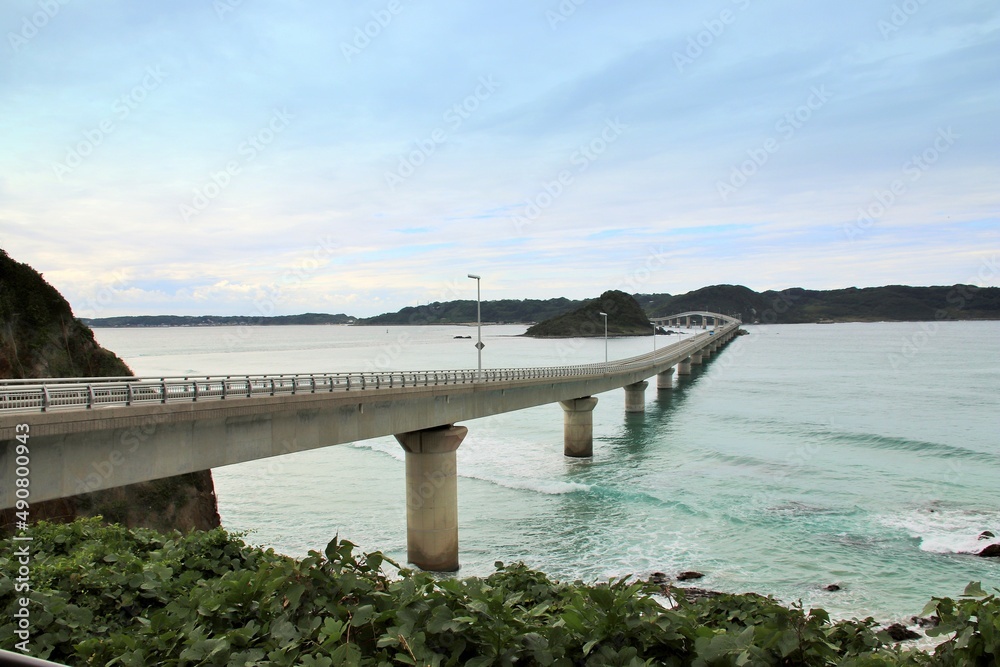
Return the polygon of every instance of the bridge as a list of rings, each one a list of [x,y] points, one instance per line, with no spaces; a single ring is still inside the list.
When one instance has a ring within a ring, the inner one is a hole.
[[[627,412],[644,412],[647,379],[656,376],[658,389],[671,389],[674,373],[685,375],[737,335],[738,319],[705,311],[654,319],[658,323],[713,323],[711,328],[649,353],[606,363],[554,367],[294,375],[161,378],[85,378],[0,381],[0,509],[22,505],[306,450],[393,435],[405,451],[408,561],[428,571],[458,570],[458,523],[456,452],[468,430],[457,422],[558,402],[564,410],[564,455],[589,458],[593,453],[593,413],[599,393],[624,387]]]

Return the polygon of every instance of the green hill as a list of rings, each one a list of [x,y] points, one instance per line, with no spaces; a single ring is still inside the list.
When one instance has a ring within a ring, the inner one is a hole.
[[[926,287],[892,286],[859,289],[855,288],[821,291],[798,288],[758,293],[740,285],[718,285],[663,299],[654,294],[639,297],[652,317],[692,310],[708,310],[736,316],[746,323],[803,323],[825,321],[907,321],[1000,319],[1000,288],[963,285]]]
[[[572,337],[603,336],[605,332],[605,319],[602,312],[607,314],[607,332],[609,336],[617,336],[652,335],[652,328],[647,315],[632,296],[617,290],[611,290],[604,293],[599,297],[568,313],[561,314],[530,327],[524,335],[534,337]]]

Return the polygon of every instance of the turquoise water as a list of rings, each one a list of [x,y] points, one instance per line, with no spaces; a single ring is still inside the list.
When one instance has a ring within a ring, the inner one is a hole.
[[[668,392],[649,387],[645,414],[625,414],[623,390],[601,394],[594,415],[594,459],[572,461],[562,456],[562,409],[556,404],[468,422],[469,434],[458,452],[462,575],[489,574],[495,560],[522,560],[559,578],[594,580],[618,575],[697,570],[707,574],[697,585],[731,592],[756,591],[827,608],[837,615],[902,620],[918,613],[931,595],[958,595],[970,580],[1000,587],[1000,562],[967,554],[997,540],[978,541],[979,532],[1000,530],[1000,322],[756,325]],[[393,438],[384,438],[217,469],[214,473],[223,525],[234,531],[250,531],[247,540],[296,556],[323,547],[334,535],[405,560],[403,452]],[[475,368],[474,330],[466,327],[253,327],[176,329],[96,330],[98,339],[143,375],[345,371],[349,370]],[[484,327],[484,367],[602,362],[604,340],[545,341],[519,338],[524,326]],[[611,359],[651,351],[649,337],[609,340]],[[821,588],[834,582],[843,589],[832,593]]]

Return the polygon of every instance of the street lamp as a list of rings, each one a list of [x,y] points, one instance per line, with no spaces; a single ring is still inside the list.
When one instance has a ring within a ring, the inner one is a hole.
[[[481,276],[473,274],[468,274],[468,277],[477,281],[477,343],[476,345],[478,357],[478,361],[477,380],[481,379],[482,371],[482,350],[484,346],[481,337],[481,303],[480,296]]]
[[[603,316],[604,320],[604,328],[605,350],[605,363],[609,362],[608,361],[608,334],[607,321],[608,315],[604,312],[599,312],[599,315]]]

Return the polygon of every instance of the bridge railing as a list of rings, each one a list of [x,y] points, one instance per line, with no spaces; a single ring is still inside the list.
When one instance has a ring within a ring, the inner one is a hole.
[[[13,380],[0,382],[0,412],[27,412],[189,402],[328,392],[377,390],[385,388],[454,385],[482,382],[502,382],[610,374],[638,369],[649,369],[669,358],[674,358],[700,348],[711,334],[706,332],[652,352],[613,362],[566,366],[462,370],[361,372],[287,375],[199,376],[145,378],[137,377],[91,378],[63,378],[39,380]]]

